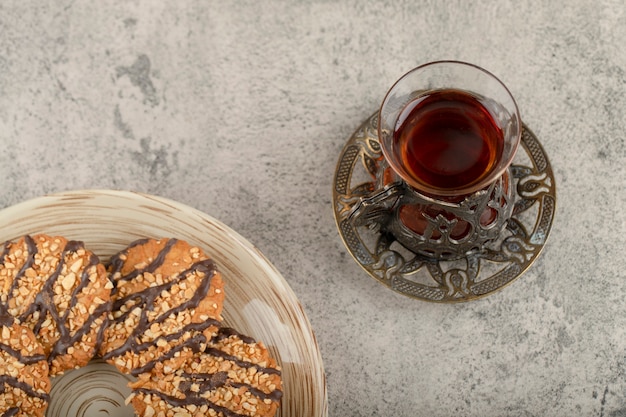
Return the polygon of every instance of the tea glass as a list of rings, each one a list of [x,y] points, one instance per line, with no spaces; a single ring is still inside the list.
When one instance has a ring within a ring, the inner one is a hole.
[[[378,134],[383,156],[381,174],[377,179],[377,190],[357,204],[351,216],[356,223],[365,223],[382,210],[387,210],[389,214],[379,226],[408,249],[428,259],[438,260],[457,259],[485,250],[486,245],[498,239],[512,213],[514,194],[509,168],[519,145],[522,131],[522,124],[516,102],[505,85],[491,73],[475,65],[457,61],[437,61],[420,66],[403,75],[386,94],[378,113]],[[462,180],[457,174],[473,164],[479,151],[487,156],[470,175]],[[402,140],[402,133],[414,129],[404,136],[416,142],[407,148]],[[486,135],[491,132],[497,139],[490,144]]]

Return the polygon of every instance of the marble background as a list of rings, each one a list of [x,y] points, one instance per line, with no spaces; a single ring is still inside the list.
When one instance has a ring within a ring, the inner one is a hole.
[[[0,207],[62,190],[97,188],[135,190],[178,200],[223,221],[256,245],[279,269],[300,299],[316,333],[327,371],[329,416],[626,416],[626,281],[624,249],[626,245],[626,114],[626,7],[622,0],[522,1],[387,1],[365,0],[165,1],[5,0],[0,3]],[[557,182],[558,210],[550,239],[539,260],[516,283],[487,298],[471,303],[444,305],[416,301],[390,291],[365,274],[346,251],[337,232],[331,204],[332,180],[339,153],[354,129],[374,111],[393,82],[412,67],[436,59],[458,59],[478,64],[499,76],[515,95],[524,121],[539,138],[552,162]]]

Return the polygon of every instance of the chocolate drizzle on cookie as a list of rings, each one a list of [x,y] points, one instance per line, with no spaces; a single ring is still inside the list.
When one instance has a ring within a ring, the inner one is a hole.
[[[194,405],[198,407],[204,405],[220,413],[225,417],[248,417],[245,415],[234,412],[225,407],[220,406],[205,399],[194,393],[184,399],[178,398],[172,395],[169,395],[159,391],[140,388],[135,391],[146,395],[152,395],[157,397],[174,407],[184,407],[190,405]]]
[[[4,375],[0,375],[0,394],[5,393],[5,388],[7,385],[13,388],[17,388],[24,392],[31,397],[39,398],[45,401],[49,401],[49,394],[40,392],[36,390],[30,385],[20,381],[16,378],[10,376]]]
[[[129,281],[147,272],[154,273],[164,262],[167,255],[173,246],[177,243],[177,239],[169,239],[162,249],[152,261],[144,268],[138,268],[134,269],[129,273],[125,275],[121,275],[115,280],[114,284],[120,281]],[[126,255],[130,249],[149,243],[150,239],[139,239],[130,244],[127,249],[111,258],[110,263],[110,273],[115,276],[119,272],[121,272],[126,260]],[[111,294],[113,295],[117,294],[118,287],[116,284]]]
[[[20,411],[19,408],[15,407],[13,407],[9,409],[1,416],[4,417],[12,417],[16,416],[19,411]]]
[[[134,388],[134,393],[146,396],[155,396],[166,402],[171,408],[193,406],[198,407],[205,406],[227,417],[241,417],[249,414],[241,414],[233,410],[227,401],[223,402],[216,402],[211,399],[221,395],[216,393],[225,389],[234,392],[247,392],[261,402],[269,401],[277,403],[281,400],[283,393],[279,388],[273,389],[266,385],[263,389],[250,383],[243,382],[236,377],[237,372],[231,376],[228,371],[220,370],[213,372],[203,372],[203,369],[225,369],[220,367],[219,362],[230,362],[234,367],[229,369],[233,370],[237,368],[246,369],[255,368],[254,375],[276,375],[280,376],[281,372],[277,368],[261,366],[243,358],[239,358],[224,351],[220,343],[225,345],[242,343],[252,346],[257,344],[253,338],[243,335],[230,327],[221,327],[217,333],[207,344],[207,348],[197,352],[180,370],[176,371],[174,379],[177,394],[166,393],[152,386],[138,386]]]
[[[142,366],[134,369],[130,372],[133,376],[137,376],[143,373],[152,371],[159,362],[164,362],[175,357],[180,352],[185,349],[189,349],[192,351],[197,351],[201,349],[201,346],[204,346],[206,342],[206,338],[203,334],[199,333],[187,340],[177,344],[174,347],[154,361],[149,362]]]
[[[56,356],[67,353],[67,349],[73,345],[90,331],[92,325],[95,320],[109,310],[110,306],[105,303],[99,305],[86,321],[84,325],[80,328],[72,335],[67,325],[67,318],[72,308],[76,306],[77,302],[77,296],[89,283],[89,270],[94,267],[99,263],[98,257],[92,254],[87,265],[82,272],[79,285],[74,289],[69,306],[65,311],[63,315],[60,315],[53,301],[54,287],[61,274],[67,255],[84,248],[83,243],[75,241],[69,241],[63,251],[61,259],[55,270],[48,278],[41,292],[37,295],[35,300],[27,311],[20,316],[20,320],[24,321],[36,311],[40,312],[39,319],[36,323],[34,329],[35,333],[38,333],[43,325],[46,317],[48,313],[55,323],[60,334],[58,341],[54,344],[53,348],[49,355],[48,361],[51,362]]]
[[[126,305],[126,311],[113,319],[111,324],[123,323],[132,312],[139,308],[140,313],[138,322],[125,342],[120,346],[103,354],[103,359],[108,360],[131,352],[137,354],[145,351],[155,345],[158,340],[162,340],[174,346],[167,353],[129,372],[136,376],[142,373],[151,371],[157,363],[170,359],[178,352],[184,349],[199,350],[206,344],[206,338],[200,333],[212,326],[216,327],[221,324],[218,320],[209,318],[198,323],[190,323],[181,327],[178,331],[160,336],[156,339],[141,343],[141,338],[152,325],[160,324],[173,315],[196,308],[208,296],[213,278],[217,272],[216,266],[212,260],[208,259],[199,260],[182,272],[159,285],[150,286],[140,291],[123,297],[119,297],[119,283],[130,281],[146,274],[153,274],[163,265],[170,250],[177,244],[178,240],[174,239],[169,239],[153,259],[144,268],[135,268],[125,275],[121,273],[125,263],[128,250],[147,243],[149,239],[143,239],[132,243],[126,250],[114,256],[111,260],[110,272],[114,279],[114,288],[112,294],[114,298],[113,311],[121,311],[122,307]],[[164,291],[169,292],[175,284],[179,284],[192,275],[201,276],[200,284],[191,297],[150,321],[147,314],[156,307],[156,301]],[[184,335],[194,335],[183,341]]]
[[[7,385],[14,388],[17,388],[25,392],[29,396],[43,399],[47,402],[49,398],[48,394],[38,391],[32,386],[21,381],[17,377],[13,377],[9,375],[0,375],[0,394],[5,393],[5,386]],[[16,359],[17,361],[25,366],[33,365],[46,360],[46,356],[42,354],[24,355],[17,349],[0,342],[0,350],[5,352]]]
[[[38,271],[38,278],[43,282],[43,286],[29,306],[15,318],[22,323],[27,323],[37,335],[49,319],[53,321],[59,334],[57,339],[50,348],[47,359],[49,364],[58,356],[67,354],[69,348],[73,346],[91,331],[95,321],[99,318],[106,319],[106,312],[110,310],[110,304],[106,302],[98,305],[92,310],[81,327],[77,329],[73,334],[68,326],[68,317],[73,308],[77,306],[77,298],[86,286],[90,285],[90,275],[99,263],[99,258],[90,252],[87,264],[82,266],[77,277],[79,284],[73,289],[69,304],[62,315],[54,301],[55,291],[63,272],[69,268],[65,260],[80,251],[85,251],[84,244],[78,241],[68,241],[58,256],[58,261],[52,273],[46,276]],[[24,263],[14,277],[6,302],[0,305],[0,312],[7,312],[10,300],[20,293],[22,282],[29,270],[32,271],[36,263],[36,257],[40,251],[36,242],[31,236],[27,235],[23,239],[27,250]],[[11,244],[5,243],[2,259],[2,265],[5,265],[6,259],[10,252]]]
[[[210,343],[205,350],[205,352],[215,357],[219,357],[234,363],[238,366],[244,368],[255,368],[257,372],[280,375],[282,373],[278,369],[270,367],[262,367],[248,361],[240,360],[234,356],[229,355],[218,348],[213,347],[223,340],[234,336],[246,344],[253,344],[257,342],[253,337],[246,336],[234,329],[229,327],[221,327],[213,338],[212,338]]]
[[[11,297],[19,288],[19,282],[21,278],[25,275],[25,271],[31,268],[34,262],[35,255],[38,251],[36,244],[32,238],[32,237],[27,235],[23,238],[27,246],[27,255],[26,260],[14,278],[12,284],[8,293],[8,297]],[[5,264],[3,256],[3,265]]]
[[[48,376],[48,367],[42,346],[38,343],[33,332],[27,327],[19,324],[14,318],[3,314],[0,318],[0,365],[0,395],[1,401],[0,412],[4,412],[3,416],[8,415],[41,415],[49,400],[50,382]]]
[[[46,360],[46,356],[43,354],[26,355],[22,355],[19,350],[15,349],[4,343],[0,343],[0,350],[6,352],[10,355],[14,357],[21,363],[25,365],[30,365]],[[1,376],[0,379],[1,382]]]
[[[222,326],[214,336],[212,337],[211,342],[213,343],[217,343],[225,339],[235,336],[242,341],[247,344],[251,344],[256,343],[255,339],[249,336],[244,335],[239,332],[231,327]]]
[[[259,372],[269,374],[275,374],[280,375],[280,371],[274,368],[261,367],[251,362],[244,361],[237,358],[233,356],[229,355],[222,351],[216,348],[208,347],[207,347],[204,352],[212,356],[221,358],[225,360],[230,361],[240,367],[245,368],[255,368]]]

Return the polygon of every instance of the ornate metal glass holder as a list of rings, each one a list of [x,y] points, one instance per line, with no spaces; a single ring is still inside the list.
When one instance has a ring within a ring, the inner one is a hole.
[[[463,241],[477,241],[470,239],[456,238],[453,230],[457,222],[437,213],[424,216],[429,222],[420,233],[407,229],[405,224],[398,220],[397,202],[401,199],[417,205],[429,203],[428,197],[416,192],[398,177],[386,181],[388,166],[383,156],[378,136],[378,115],[374,114],[353,133],[340,155],[334,178],[333,201],[335,218],[341,238],[354,259],[373,277],[388,287],[407,296],[429,301],[446,303],[472,300],[492,293],[509,284],[524,273],[537,258],[546,243],[554,218],[556,203],[555,183],[551,165],[536,136],[524,125],[520,148],[506,174],[488,189],[461,202],[451,203],[447,210],[461,213],[466,217],[475,214],[470,233],[482,233],[483,246],[463,247]],[[438,245],[428,246],[428,238],[434,234],[440,239],[457,243],[457,253],[441,253]],[[489,218],[481,228],[481,215],[490,211],[494,214]],[[480,193],[492,193],[487,200]],[[474,201],[482,201],[483,206],[477,207]]]

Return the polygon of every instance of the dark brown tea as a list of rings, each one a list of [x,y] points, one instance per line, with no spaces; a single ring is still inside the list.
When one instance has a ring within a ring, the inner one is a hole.
[[[396,157],[401,161],[407,173],[420,182],[437,189],[446,190],[462,189],[476,183],[489,174],[501,156],[503,145],[503,133],[487,109],[481,104],[477,98],[465,92],[450,89],[437,91],[418,98],[407,105],[400,114],[394,133],[394,147],[397,153]]]

